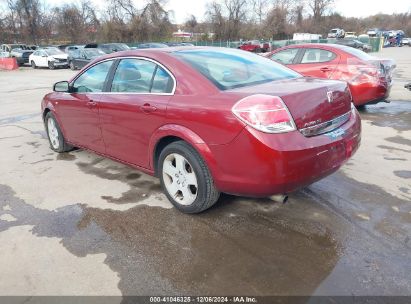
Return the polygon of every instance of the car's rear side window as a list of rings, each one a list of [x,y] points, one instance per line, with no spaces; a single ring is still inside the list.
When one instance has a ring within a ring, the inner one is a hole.
[[[269,59],[252,53],[239,50],[225,49],[204,49],[177,51],[172,54],[186,62],[216,85],[220,90],[225,90],[254,85],[285,79],[301,77],[300,74]]]
[[[318,63],[331,61],[336,58],[336,54],[330,51],[321,49],[309,48],[304,50],[306,51],[305,52],[303,57],[301,61],[301,63]]]
[[[105,61],[95,65],[88,69],[83,73],[74,81],[73,86],[73,92],[79,93],[102,92],[104,87],[105,82],[109,71],[113,61],[112,60],[108,61]]]

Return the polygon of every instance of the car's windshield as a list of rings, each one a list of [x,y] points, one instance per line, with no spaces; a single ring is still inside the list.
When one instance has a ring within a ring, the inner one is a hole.
[[[125,44],[121,43],[117,43],[115,44],[111,44],[101,45],[101,48],[106,49],[112,51],[122,51],[131,49]]]
[[[13,50],[23,50],[24,48],[24,46],[22,45],[10,45],[10,49]]]
[[[173,54],[189,64],[195,69],[206,77],[220,89],[224,90],[260,84],[278,80],[301,77],[301,75],[295,72],[290,69],[261,56],[251,53],[239,50],[223,49],[200,49],[198,50],[192,50],[176,51]]]
[[[64,54],[65,53],[56,48],[50,49],[52,48],[48,49],[45,50],[48,55],[51,56]]]
[[[84,52],[87,57],[96,57],[101,55],[105,55],[105,53],[99,49],[93,49],[89,48],[91,49],[84,49]]]

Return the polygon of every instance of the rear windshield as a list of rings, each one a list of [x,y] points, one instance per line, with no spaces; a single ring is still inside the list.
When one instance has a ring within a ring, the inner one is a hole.
[[[373,60],[376,58],[358,49],[350,47],[341,46],[341,49],[346,52],[357,57],[362,60],[368,61],[369,60]]]
[[[189,64],[213,83],[221,90],[225,90],[255,85],[279,80],[296,78],[301,77],[301,75],[284,66],[264,57],[248,52],[237,50],[221,48],[217,50],[213,49],[184,50],[174,52],[173,54]]]

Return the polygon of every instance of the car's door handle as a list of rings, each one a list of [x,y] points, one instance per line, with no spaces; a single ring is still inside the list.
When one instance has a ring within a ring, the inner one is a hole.
[[[140,107],[143,112],[146,113],[150,113],[156,111],[157,109],[156,107],[152,106],[148,103],[146,103]]]
[[[87,106],[90,108],[92,108],[96,106],[98,104],[92,100],[90,100],[87,102]]]
[[[332,70],[328,67],[323,67],[319,69],[323,72],[328,72]]]

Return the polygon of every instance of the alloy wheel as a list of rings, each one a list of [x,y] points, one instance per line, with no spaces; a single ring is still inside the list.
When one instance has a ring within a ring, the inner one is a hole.
[[[170,153],[164,160],[162,170],[164,184],[166,189],[170,195],[178,203],[182,205],[190,205],[196,200],[198,192],[198,184],[197,177],[191,165],[185,157],[177,153]]]
[[[52,147],[57,150],[57,148],[58,150],[60,145],[59,138],[59,133],[54,120],[55,119],[49,118],[47,122],[47,128],[48,134]]]

